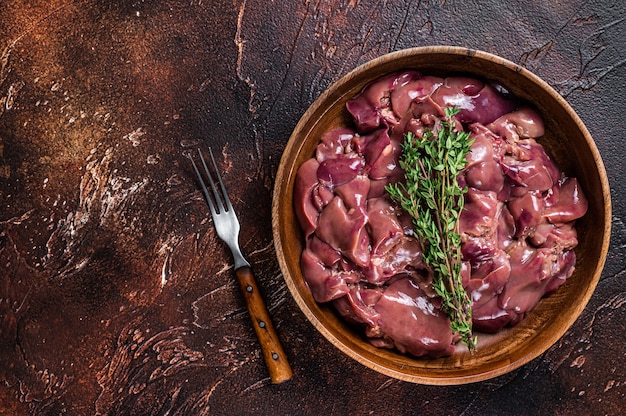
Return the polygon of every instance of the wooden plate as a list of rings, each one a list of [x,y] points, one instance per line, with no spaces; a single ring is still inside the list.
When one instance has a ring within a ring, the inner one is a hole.
[[[544,352],[564,334],[582,312],[593,292],[602,272],[609,244],[611,221],[610,192],[605,168],[591,135],[575,112],[557,92],[531,72],[507,60],[484,52],[455,47],[436,46],[408,49],[392,53],[373,60],[353,70],[323,93],[304,114],[291,135],[281,160],[274,188],[272,212],[274,241],[279,263],[286,283],[297,304],[313,325],[337,348],[369,368],[398,379],[422,384],[449,385],[481,381],[509,372],[527,363]],[[322,133],[332,128],[353,125],[344,104],[368,83],[385,74],[402,69],[413,69],[440,76],[462,73],[499,82],[515,95],[534,104],[544,118],[547,133],[539,141],[567,175],[578,178],[589,201],[588,213],[577,222],[579,245],[576,249],[577,260],[575,272],[557,292],[546,298],[519,324],[493,335],[479,334],[478,352],[470,355],[466,350],[455,352],[451,357],[436,359],[422,359],[371,346],[360,332],[339,318],[330,305],[318,304],[311,295],[301,273],[300,258],[304,245],[304,239],[294,211],[293,194],[296,173],[300,165],[313,156]]]

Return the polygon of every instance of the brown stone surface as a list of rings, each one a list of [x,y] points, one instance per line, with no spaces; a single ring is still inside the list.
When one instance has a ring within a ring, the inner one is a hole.
[[[626,279],[626,226],[623,113],[626,103],[626,8],[622,0],[528,2],[488,0],[478,5],[454,0],[430,2],[185,0],[1,0],[0,11],[0,415],[23,415],[368,414],[485,415],[510,414],[619,414],[626,401]],[[282,150],[301,114],[324,89],[354,67],[381,54],[407,47],[449,43],[499,54],[532,70],[561,92],[588,126],[604,159],[613,190],[613,240],[604,274],[587,308],[569,332],[542,356],[512,373],[486,382],[454,387],[421,386],[394,380],[363,367],[338,351],[307,322],[288,293],[274,255],[270,213],[272,186]],[[215,234],[183,150],[196,145],[213,147],[242,222],[241,245],[253,266],[294,371],[294,379],[282,385],[271,384],[233,274],[230,254]]]

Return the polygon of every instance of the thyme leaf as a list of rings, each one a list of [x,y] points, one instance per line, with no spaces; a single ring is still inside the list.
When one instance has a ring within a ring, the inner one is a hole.
[[[456,123],[451,119],[460,111],[453,107],[446,107],[445,117],[434,131],[426,129],[420,139],[412,133],[407,133],[402,144],[402,155],[400,159],[400,166],[404,171],[405,181],[386,186],[387,193],[412,217],[414,232],[423,245],[423,261],[434,272],[433,287],[442,300],[441,310],[448,315],[451,322],[450,328],[472,352],[476,350],[477,338],[473,335],[471,301],[462,284],[461,271],[461,239],[458,229],[458,221],[464,205],[463,195],[468,190],[459,186],[456,176],[464,169],[471,144],[470,133],[456,130]]]

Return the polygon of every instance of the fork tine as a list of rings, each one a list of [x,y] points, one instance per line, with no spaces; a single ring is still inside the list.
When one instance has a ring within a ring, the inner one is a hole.
[[[204,157],[200,149],[198,149],[199,155],[211,188],[215,201],[217,208],[218,213],[225,213],[225,208],[222,199],[220,196],[215,183],[206,162]],[[225,188],[222,183],[220,175],[212,153],[211,148],[209,148],[211,158],[213,167],[216,173],[221,186],[222,191],[227,201],[228,201],[228,197],[226,193]]]
[[[200,183],[202,191],[209,206],[211,213],[213,216],[217,215],[214,205],[209,194],[203,178],[195,162],[193,157],[189,154],[189,158],[195,171],[197,178]]]
[[[219,185],[221,190],[224,197],[224,202],[226,206],[227,211],[231,211],[233,210],[231,202],[227,191],[216,163],[213,155],[212,148],[209,147],[209,152],[214,170],[215,170]]]

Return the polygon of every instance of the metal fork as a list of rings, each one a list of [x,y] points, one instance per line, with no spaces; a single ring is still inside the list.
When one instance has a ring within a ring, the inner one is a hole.
[[[249,312],[272,382],[277,384],[289,380],[292,376],[292,371],[269,315],[266,305],[256,283],[250,264],[241,253],[238,242],[240,225],[219,172],[211,149],[209,148],[211,163],[219,185],[219,191],[200,149],[198,149],[199,158],[212,192],[213,199],[210,195],[202,175],[192,155],[187,155],[191,161],[210,209],[217,234],[229,246],[234,258],[235,272]]]

